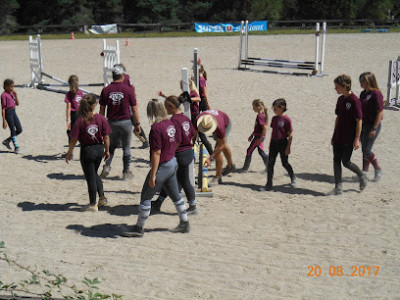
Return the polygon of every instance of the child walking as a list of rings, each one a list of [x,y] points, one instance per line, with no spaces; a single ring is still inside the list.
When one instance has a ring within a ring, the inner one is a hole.
[[[381,180],[382,171],[376,156],[372,150],[374,143],[381,130],[381,122],[383,118],[383,96],[379,88],[374,74],[370,72],[364,72],[359,77],[360,84],[363,90],[360,95],[360,99],[362,106],[363,115],[362,126],[361,139],[363,158],[363,172],[367,173],[369,169],[369,165],[372,164],[375,170],[375,175],[373,181],[377,182]]]
[[[280,154],[281,161],[282,165],[288,173],[291,180],[291,186],[296,187],[297,182],[292,167],[288,161],[288,157],[291,152],[291,146],[293,135],[293,131],[291,119],[287,115],[283,114],[287,111],[287,105],[285,99],[280,98],[274,101],[272,105],[273,110],[276,115],[272,118],[271,125],[272,131],[270,144],[269,149],[269,159],[267,171],[268,173],[267,179],[267,183],[265,189],[267,191],[271,191],[273,186],[273,179],[274,167],[277,155]]]
[[[80,102],[84,96],[84,94],[79,88],[79,78],[75,75],[71,75],[68,80],[69,90],[66,94],[65,98],[66,108],[66,114],[67,132],[69,143],[70,141],[70,136],[69,136],[78,117],[77,116],[78,111]]]
[[[253,151],[257,148],[258,152],[262,158],[266,169],[268,166],[268,157],[264,150],[264,141],[266,136],[267,128],[268,117],[267,113],[267,109],[265,106],[263,101],[259,99],[255,99],[252,103],[253,109],[257,114],[253,132],[249,137],[248,140],[251,143],[247,150],[246,155],[245,161],[241,172],[247,172],[249,168],[251,162],[252,156]]]
[[[140,205],[136,224],[127,231],[123,232],[122,235],[128,237],[142,237],[144,233],[144,228],[151,211],[151,200],[155,194],[164,188],[173,201],[179,216],[180,222],[178,226],[170,231],[177,233],[188,233],[190,228],[184,201],[180,195],[178,185],[176,174],[178,167],[177,160],[175,156],[176,144],[176,129],[173,122],[169,119],[163,101],[156,99],[151,99],[147,106],[147,114],[149,119],[152,124],[149,136],[151,169],[146,178],[142,188]]]
[[[353,149],[356,150],[360,147],[360,138],[362,126],[362,120],[363,116],[361,103],[359,99],[351,90],[351,80],[350,76],[344,74],[334,78],[334,83],[335,89],[340,96],[337,101],[335,112],[336,116],[334,131],[331,143],[333,147],[334,176],[335,180],[335,189],[333,190],[333,194],[342,194],[342,171],[341,164],[353,172],[356,173],[360,181],[360,191],[364,190],[367,184],[366,176],[355,164],[350,161],[352,155]]]
[[[22,127],[18,117],[15,110],[16,106],[19,106],[19,101],[17,93],[14,89],[14,82],[10,79],[6,79],[3,85],[4,91],[1,95],[2,116],[3,120],[3,129],[6,129],[8,124],[10,131],[10,137],[4,140],[2,143],[5,146],[10,150],[11,150],[10,142],[12,142],[14,146],[14,150],[16,154],[20,154],[20,149],[16,138],[22,131]]]
[[[71,139],[65,160],[68,164],[71,158],[72,152],[78,140],[81,145],[80,160],[83,171],[87,182],[90,204],[89,206],[85,207],[85,211],[98,212],[98,206],[103,206],[107,204],[107,200],[104,194],[102,181],[97,172],[103,158],[106,160],[110,158],[109,147],[109,134],[112,132],[110,126],[104,116],[99,114],[94,114],[97,102],[95,94],[87,94],[81,101],[78,113],[79,117],[75,125],[70,134]],[[99,202],[96,201],[96,191],[99,196]]]

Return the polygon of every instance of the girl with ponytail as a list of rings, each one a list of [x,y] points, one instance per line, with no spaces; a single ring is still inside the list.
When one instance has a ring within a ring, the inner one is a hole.
[[[109,124],[103,115],[93,113],[97,103],[96,95],[92,94],[86,94],[80,102],[78,114],[78,118],[70,134],[70,139],[69,149],[66,155],[66,162],[69,163],[73,150],[78,140],[81,144],[80,159],[81,165],[87,182],[90,204],[83,209],[87,211],[98,212],[98,206],[105,206],[107,203],[107,199],[104,195],[102,180],[98,174],[98,169],[101,163],[102,159],[108,160],[110,155],[109,150],[109,135],[111,131]],[[99,196],[99,202],[96,201],[96,191]]]

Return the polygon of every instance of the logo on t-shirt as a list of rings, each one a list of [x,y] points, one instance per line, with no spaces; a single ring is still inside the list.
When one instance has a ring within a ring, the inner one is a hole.
[[[351,109],[352,105],[350,102],[347,102],[346,105],[346,109],[349,110]]]
[[[82,96],[78,95],[75,97],[75,101],[78,103],[80,103],[81,99],[82,101]]]
[[[190,123],[187,121],[186,121],[182,123],[182,126],[184,130],[186,135],[189,135],[190,134],[189,129],[190,131]]]
[[[175,141],[175,136],[176,130],[174,126],[172,125],[170,125],[167,129],[167,133],[170,138],[170,142]]]
[[[371,94],[369,94],[366,98],[366,100],[370,100],[371,98]]]
[[[112,105],[120,105],[122,100],[124,97],[124,93],[122,92],[111,92],[109,95],[109,97],[112,101]]]
[[[96,137],[96,133],[97,133],[99,129],[98,130],[98,125],[96,124],[92,124],[87,127],[87,132],[93,140],[94,140],[98,141]]]
[[[284,128],[284,123],[285,125],[284,121],[279,121],[278,123],[278,127],[282,128],[283,126]]]

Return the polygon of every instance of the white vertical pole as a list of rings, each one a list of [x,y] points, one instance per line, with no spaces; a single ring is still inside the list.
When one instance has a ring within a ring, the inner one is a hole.
[[[199,73],[198,56],[198,48],[194,48],[193,55],[193,74],[194,82],[196,86],[197,90],[199,90]]]
[[[187,68],[183,68],[181,69],[182,81],[182,90],[188,92],[189,92],[189,85],[188,78],[189,78],[188,74],[188,70]],[[194,161],[193,159],[189,166],[189,178],[190,182],[194,189],[195,189],[195,185],[194,166]],[[184,114],[191,120],[190,103],[186,102],[185,101],[183,105],[184,107]]]
[[[396,106],[400,104],[400,61],[396,61],[396,71],[395,75],[396,87],[396,99],[395,104]]]
[[[245,58],[247,61],[248,57],[248,39],[249,41],[248,34],[248,20],[246,20],[245,27],[246,44],[245,49]]]
[[[318,75],[319,69],[319,41],[320,27],[320,23],[316,23],[316,31],[315,36],[316,36],[315,53],[315,66],[314,68],[317,72]]]
[[[240,68],[241,67],[242,53],[243,34],[244,23],[243,19],[241,22],[240,33],[240,40],[239,51],[239,55],[238,68]]]
[[[322,37],[322,41],[321,58],[321,66],[320,64],[321,69],[320,70],[322,74],[324,70],[325,48],[326,38],[327,30],[327,26],[326,22],[323,22]]]
[[[120,51],[119,40],[116,40],[116,64],[120,64]]]
[[[38,79],[40,79],[40,83],[42,83],[42,76],[43,66],[42,62],[41,47],[41,38],[39,34],[37,35],[38,51],[38,57],[39,63],[40,75],[39,73],[40,78]]]
[[[391,93],[393,78],[392,76],[394,75],[393,65],[393,61],[389,61],[389,72],[388,76],[387,91],[387,103],[388,105],[392,105],[391,100]]]

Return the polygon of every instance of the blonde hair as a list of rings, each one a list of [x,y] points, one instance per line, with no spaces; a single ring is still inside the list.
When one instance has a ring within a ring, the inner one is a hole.
[[[68,80],[69,88],[71,93],[75,94],[74,95],[78,92],[79,88],[79,84],[78,86],[79,81],[78,77],[75,75],[71,75]]]
[[[199,96],[199,93],[193,79],[191,79],[193,78],[189,79],[189,88],[191,92],[194,92],[198,94]]]
[[[203,76],[206,81],[207,79],[207,74],[205,70],[203,65],[201,63],[199,71]]]
[[[346,89],[347,92],[351,91],[351,77],[345,74],[341,74],[343,75],[340,75],[334,79],[334,83]]]
[[[168,119],[167,111],[166,110],[163,102],[157,99],[152,99],[148,102],[147,109],[147,114],[149,121],[153,124]]]
[[[369,90],[379,90],[379,89],[375,75],[371,72],[363,72],[359,77],[360,84],[361,83],[365,81],[367,84],[368,91]]]
[[[268,110],[264,103],[261,99],[255,99],[254,101],[253,99],[252,105],[256,107],[261,107],[264,112],[266,118],[266,122],[268,122],[268,115],[267,110]]]
[[[97,100],[96,95],[90,93],[90,94],[85,95],[81,101],[80,102],[78,112],[78,116],[82,118],[84,121],[88,122],[92,121],[93,117],[93,105],[97,104]]]

